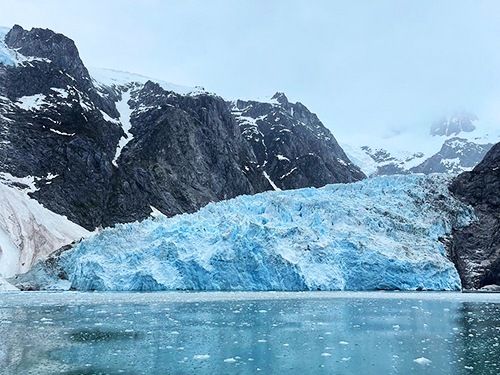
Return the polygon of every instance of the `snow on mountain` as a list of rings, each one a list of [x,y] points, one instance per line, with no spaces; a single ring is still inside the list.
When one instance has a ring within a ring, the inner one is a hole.
[[[471,169],[470,161],[462,164],[465,160],[477,160],[477,146],[486,151],[494,144],[500,141],[500,130],[487,124],[482,123],[472,114],[466,115],[459,111],[457,115],[442,119],[432,125],[430,133],[423,128],[405,129],[395,132],[344,135],[340,144],[348,156],[363,172],[369,176],[400,174],[410,173],[412,169],[422,173],[431,173],[438,170],[435,168],[426,170],[425,165],[429,165],[429,160],[439,154],[443,147],[449,148],[451,140],[457,138],[457,133],[462,141],[457,144],[456,154],[468,149],[474,153],[470,158],[463,154],[460,163],[447,162],[449,166],[447,170],[445,161],[439,169],[448,173],[457,173]],[[464,147],[464,141],[470,142]],[[480,161],[485,153],[481,153]]]
[[[0,26],[0,63],[6,65],[16,65],[32,61],[45,61],[50,62],[50,60],[46,58],[40,58],[29,56],[27,57],[20,53],[15,49],[8,47],[5,42],[5,38],[10,29],[11,28]]]
[[[191,87],[178,85],[141,75],[117,70],[92,67],[89,67],[88,69],[95,83],[107,86],[126,86],[131,83],[139,83],[143,84],[149,81],[157,83],[166,91],[172,91],[182,95],[194,95],[204,93],[208,93],[201,86]]]
[[[284,192],[267,192],[252,196],[241,196],[228,201],[210,204],[196,213],[179,215],[171,218],[161,216],[138,223],[117,225],[83,241],[70,250],[60,253],[49,262],[38,264],[28,273],[10,281],[22,288],[53,288],[59,285],[61,275],[69,280],[65,286],[83,290],[338,290],[414,289],[460,290],[460,280],[454,265],[447,259],[442,240],[452,229],[467,225],[476,219],[472,210],[452,197],[446,188],[450,179],[442,175],[409,175],[381,177],[350,184],[329,185],[323,188],[308,188]]]
[[[32,177],[16,178],[6,173],[0,173],[0,234],[0,276],[9,277],[15,274],[28,271],[38,260],[45,259],[47,255],[62,246],[89,235],[89,232],[65,218],[52,212],[45,208],[35,200],[29,197],[27,193],[35,191],[34,181],[41,179]],[[52,175],[45,178],[48,185],[56,176]]]
[[[124,137],[120,138],[116,151],[115,156],[112,162],[117,167],[117,161],[123,148],[133,137],[133,136],[130,132],[131,127],[130,118],[132,111],[128,103],[131,97],[131,95],[129,91],[122,93],[122,99],[116,103],[116,107],[120,115],[119,121],[122,125],[125,135]]]

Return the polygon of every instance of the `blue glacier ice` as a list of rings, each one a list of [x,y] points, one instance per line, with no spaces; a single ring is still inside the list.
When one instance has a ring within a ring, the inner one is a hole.
[[[59,267],[69,276],[65,286],[80,290],[333,290],[414,290],[418,289],[441,290],[458,290],[461,286],[458,274],[453,264],[447,259],[442,241],[452,228],[470,224],[475,218],[472,210],[450,196],[447,187],[448,177],[437,175],[410,175],[373,178],[351,184],[330,185],[319,189],[311,188],[280,192],[268,192],[252,196],[241,196],[231,200],[210,204],[197,212],[168,218],[163,216],[107,229],[83,241],[60,256]],[[47,288],[55,287],[55,282]]]
[[[5,27],[0,27],[0,64],[9,65],[14,65],[16,60],[16,53],[15,51],[8,48],[4,41],[7,34],[10,30],[9,28]]]

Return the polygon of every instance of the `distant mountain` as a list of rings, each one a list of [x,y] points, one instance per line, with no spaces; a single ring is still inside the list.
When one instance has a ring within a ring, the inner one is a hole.
[[[452,115],[450,119],[448,119],[444,116],[434,122],[432,126],[430,131],[430,135],[435,136],[448,136],[457,135],[463,132],[473,132],[476,128],[476,123],[478,119],[476,115],[472,113],[468,112],[464,110],[459,110]]]
[[[434,123],[429,134],[410,132],[412,131],[400,132],[391,137],[373,136],[372,144],[359,146],[343,145],[350,159],[364,171],[367,175],[372,177],[377,176],[414,173],[447,173],[456,174],[470,170],[479,163],[494,143],[500,141],[498,130],[488,133],[479,126],[478,120],[475,115],[462,110],[455,113],[450,119],[442,118]],[[377,144],[383,144],[382,148]]]
[[[486,154],[493,146],[491,143],[483,144],[476,143],[463,138],[454,137],[446,140],[443,145],[440,151],[417,166],[409,170],[414,173],[449,173],[456,174],[470,170],[478,164],[483,159]]]
[[[27,196],[52,211],[89,230],[144,219],[159,212],[168,216],[197,210],[208,203],[274,189],[286,189],[356,181],[366,177],[346,156],[328,129],[301,103],[290,104],[284,95],[277,95],[270,104],[251,101],[230,102],[199,87],[184,87],[128,73],[102,69],[88,70],[80,58],[74,42],[65,36],[46,29],[25,30],[17,25],[10,29],[0,28],[0,173],[6,176],[3,182],[25,191],[24,179],[31,178],[33,186]],[[263,140],[259,143],[251,136],[252,132]],[[0,228],[5,229],[5,222],[0,222]]]

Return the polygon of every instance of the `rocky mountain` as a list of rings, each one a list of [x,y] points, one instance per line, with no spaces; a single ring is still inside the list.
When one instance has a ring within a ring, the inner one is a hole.
[[[99,70],[91,74],[80,58],[74,42],[63,35],[37,28],[28,31],[17,25],[10,29],[0,29],[0,169],[4,182],[21,190],[27,189],[23,179],[30,177],[34,185],[27,195],[48,209],[89,230],[142,219],[159,212],[168,216],[195,211],[208,203],[274,189],[287,189],[355,181],[366,177],[348,159],[331,134],[303,104],[289,104],[284,95],[278,95],[272,104],[240,101],[233,103],[200,88],[187,88],[122,72]],[[263,139],[261,144],[249,136],[252,131]],[[251,127],[244,118],[253,120]]]
[[[475,143],[464,138],[453,137],[445,141],[439,152],[415,167],[409,168],[412,173],[447,173],[458,174],[472,169],[481,161],[494,144],[489,143],[485,144]]]
[[[301,103],[290,103],[284,93],[276,93],[269,102],[246,101],[238,100],[233,103],[232,111],[236,118],[243,136],[252,147],[258,163],[262,168],[266,177],[276,190],[307,187],[307,186],[322,187],[331,181],[354,182],[365,177],[360,171],[348,158],[331,133],[321,122],[316,115],[312,113]]]
[[[478,119],[476,115],[462,109],[457,111],[448,120],[445,115],[439,119],[432,124],[430,132],[430,135],[435,136],[448,136],[457,135],[463,132],[473,132],[476,128],[476,123]]]
[[[370,177],[398,174],[419,173],[443,173],[458,174],[465,171],[469,171],[480,162],[487,152],[499,138],[499,133],[497,129],[491,134],[479,127],[477,117],[473,114],[462,110],[456,112],[450,119],[444,117],[434,123],[431,128],[430,134],[422,134],[400,133],[383,141],[385,145],[381,147],[369,146],[365,145],[360,147],[344,146],[349,156]],[[377,144],[377,139],[373,139],[373,143]]]
[[[495,285],[500,291],[500,154],[500,142],[490,150],[482,161],[472,171],[461,174],[452,181],[450,189],[456,197],[465,203],[472,206],[479,220],[467,227],[454,231],[451,242],[449,246],[452,257],[461,276],[462,284],[465,289],[474,289],[487,288]]]

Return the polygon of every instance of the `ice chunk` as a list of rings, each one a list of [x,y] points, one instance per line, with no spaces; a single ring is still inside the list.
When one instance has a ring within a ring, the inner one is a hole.
[[[424,357],[422,357],[415,359],[414,362],[419,364],[422,365],[429,365],[432,361]]]

